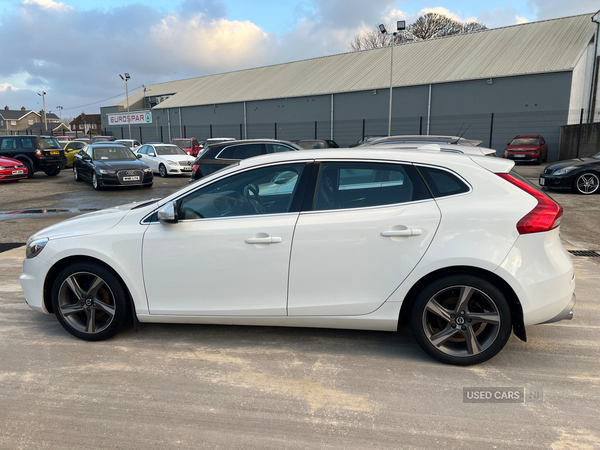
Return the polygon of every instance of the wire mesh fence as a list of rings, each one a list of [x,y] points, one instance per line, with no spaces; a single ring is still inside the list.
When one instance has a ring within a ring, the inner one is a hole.
[[[561,110],[554,111],[449,115],[439,115],[392,118],[391,135],[434,135],[461,136],[468,139],[480,141],[482,146],[496,149],[498,156],[502,156],[505,146],[517,135],[543,136],[548,146],[548,160],[553,161],[567,158],[588,156],[600,150],[600,123],[586,123],[590,118],[586,110]],[[237,139],[277,139],[286,140],[315,139],[333,139],[342,147],[355,144],[365,136],[387,136],[390,123],[388,118],[368,118],[352,120],[315,121],[279,122],[238,124],[207,124],[167,126],[149,125],[131,127],[132,138],[144,142],[166,142],[179,137],[203,139],[214,137],[229,137]],[[119,139],[128,137],[128,127],[110,127],[103,130],[104,134],[113,135]],[[597,110],[594,117],[600,117]]]

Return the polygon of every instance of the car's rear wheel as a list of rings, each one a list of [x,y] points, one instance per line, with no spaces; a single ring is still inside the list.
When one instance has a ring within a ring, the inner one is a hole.
[[[590,172],[586,172],[579,175],[576,179],[574,183],[574,187],[575,191],[579,193],[584,195],[588,195],[593,194],[598,191],[600,184],[600,179],[597,174]]]
[[[71,264],[61,271],[54,282],[52,292],[52,305],[56,316],[61,325],[71,334],[81,339],[95,341],[107,339],[117,333],[125,323],[128,313],[128,303],[126,291],[119,279],[110,271],[99,265],[88,262]]]
[[[159,175],[164,178],[168,176],[168,173],[166,167],[163,165],[165,164],[160,164],[159,167]]]
[[[477,364],[488,360],[494,356],[504,347],[510,336],[511,330],[511,317],[510,308],[502,292],[486,279],[471,275],[451,275],[436,280],[423,289],[414,302],[411,317],[411,327],[416,340],[423,350],[436,359],[447,364],[460,365],[468,365]]]

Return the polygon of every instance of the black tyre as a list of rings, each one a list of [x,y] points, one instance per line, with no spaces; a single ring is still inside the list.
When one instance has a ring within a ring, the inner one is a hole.
[[[81,177],[80,177],[76,166],[73,166],[73,176],[75,180],[75,181],[80,182],[82,181]]]
[[[32,165],[27,161],[21,160],[20,160],[23,165],[27,168],[27,178],[29,179],[33,178],[34,173]]]
[[[46,175],[51,176],[57,176],[61,171],[61,169],[60,168],[56,168],[51,170],[45,171]]]
[[[168,176],[168,173],[166,167],[163,165],[165,164],[160,164],[159,167],[159,175],[164,178]]]
[[[101,190],[102,188],[100,185],[100,183],[97,176],[95,172],[93,172],[92,175],[92,185],[95,190]]]
[[[589,172],[585,172],[577,176],[575,180],[573,188],[577,192],[584,195],[590,195],[595,193],[598,191],[600,183],[600,178],[597,173]]]
[[[54,281],[52,292],[52,303],[55,314],[59,322],[69,333],[83,340],[97,341],[106,339],[116,334],[127,322],[128,313],[128,299],[125,288],[117,277],[113,273],[101,266],[90,262],[72,263],[61,271]]]
[[[143,186],[145,188],[151,188],[153,185],[153,183],[150,183]]]
[[[414,302],[411,315],[411,325],[414,336],[421,348],[432,357],[444,363],[463,366],[481,363],[493,357],[504,347],[510,336],[512,327],[510,308],[502,292],[490,282],[480,277],[469,275],[452,275],[438,279],[423,289]]]

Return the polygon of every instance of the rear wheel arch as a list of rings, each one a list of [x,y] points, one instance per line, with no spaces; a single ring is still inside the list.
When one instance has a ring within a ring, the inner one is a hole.
[[[453,266],[439,269],[424,276],[413,285],[405,297],[401,307],[399,319],[399,324],[409,324],[413,304],[421,290],[428,284],[442,277],[450,275],[473,275],[484,279],[495,285],[503,294],[510,306],[513,327],[512,331],[521,341],[526,341],[526,335],[523,318],[523,312],[521,304],[516,294],[507,282],[497,275],[484,269],[468,266]]]
[[[87,262],[96,264],[111,272],[119,281],[124,289],[129,300],[130,312],[132,316],[130,319],[136,328],[138,323],[137,318],[135,304],[127,285],[119,274],[110,266],[101,260],[92,257],[84,256],[71,256],[61,260],[54,264],[48,272],[44,281],[43,296],[44,306],[49,313],[55,313],[52,304],[52,292],[54,281],[63,269],[73,263],[82,263]]]

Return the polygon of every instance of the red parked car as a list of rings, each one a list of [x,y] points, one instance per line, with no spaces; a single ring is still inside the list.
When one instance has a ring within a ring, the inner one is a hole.
[[[18,160],[6,157],[0,157],[0,181],[16,181],[27,178],[28,169]]]
[[[547,161],[548,149],[545,139],[539,135],[520,135],[515,137],[512,141],[508,143],[503,153],[503,158],[510,159],[517,161],[523,161],[534,162],[537,164]]]
[[[187,154],[192,156],[197,157],[199,152],[203,148],[199,142],[196,138],[176,138],[171,140],[170,144],[176,145],[186,152]]]

